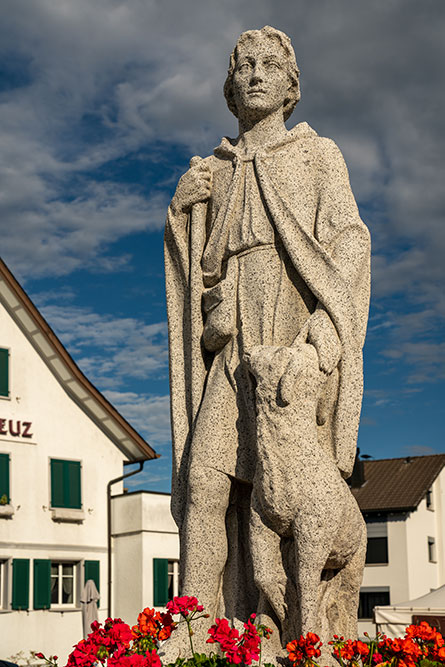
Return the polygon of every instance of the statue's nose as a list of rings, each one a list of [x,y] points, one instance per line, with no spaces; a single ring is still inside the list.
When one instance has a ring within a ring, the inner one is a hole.
[[[264,71],[262,67],[257,65],[252,71],[251,82],[250,80],[251,85],[253,85],[259,82],[263,81],[264,75]]]

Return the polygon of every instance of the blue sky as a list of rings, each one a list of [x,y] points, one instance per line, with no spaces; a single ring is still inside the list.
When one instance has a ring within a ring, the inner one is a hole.
[[[231,49],[240,31],[270,24],[290,34],[301,71],[302,98],[287,126],[306,120],[320,134],[335,139],[346,157],[357,202],[373,238],[373,293],[365,355],[365,392],[359,441],[362,452],[378,458],[444,452],[443,413],[445,379],[444,356],[445,191],[444,180],[445,130],[443,70],[445,59],[445,6],[442,0],[392,0],[371,3],[366,0],[188,0],[75,0],[3,0],[0,39],[1,255],[85,373],[162,456],[129,483],[129,487],[169,491],[171,456],[169,421],[167,336],[163,276],[162,234],[166,208],[177,181],[192,155],[208,155],[223,135],[237,136],[237,124],[225,105],[222,90]]]

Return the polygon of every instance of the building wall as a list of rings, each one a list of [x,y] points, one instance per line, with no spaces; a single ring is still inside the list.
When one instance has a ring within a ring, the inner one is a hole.
[[[414,512],[389,516],[387,521],[388,535],[388,565],[366,565],[362,585],[362,591],[388,587],[390,591],[390,605],[420,597],[445,583],[444,570],[444,519],[443,508],[445,508],[445,468],[433,484],[433,510],[428,509],[425,497]],[[434,538],[436,547],[436,562],[429,562],[428,545],[428,537]],[[359,635],[366,631],[372,635],[375,631],[375,625],[371,622],[359,621]]]
[[[370,591],[380,589],[390,589],[390,604],[409,598],[407,543],[406,531],[407,527],[406,514],[387,517],[388,564],[367,564],[365,567],[361,591]],[[358,628],[361,637],[366,630],[372,637],[375,632],[375,625],[370,621],[361,620]],[[369,524],[368,533],[370,528],[374,524]]]
[[[112,501],[113,567],[113,594],[115,602],[113,606],[114,613],[130,624],[134,624],[140,611],[146,607],[154,608],[153,573],[153,558],[179,560],[179,540],[177,528],[170,512],[170,495],[145,492],[136,492],[114,497]]]
[[[32,438],[0,434],[0,453],[10,454],[10,497],[14,512],[11,518],[0,517],[0,559],[25,558],[30,560],[30,611],[14,611],[7,608],[0,611],[1,637],[1,657],[5,658],[22,650],[34,650],[58,654],[63,661],[72,645],[82,637],[82,628],[80,607],[72,611],[33,610],[32,558],[68,560],[79,563],[79,574],[82,578],[81,564],[84,559],[100,561],[101,595],[100,606],[102,618],[106,617],[107,601],[107,561],[106,485],[109,480],[122,474],[123,455],[117,448],[66,393],[24,335],[0,303],[0,346],[10,348],[10,398],[0,398],[0,418],[13,421],[13,427],[17,430],[17,422],[31,422]],[[53,522],[50,504],[50,458],[81,461],[82,523]]]
[[[436,508],[432,512],[426,508],[426,499],[422,499],[416,512],[412,512],[407,523],[407,550],[409,566],[408,571],[409,596],[405,599],[414,599],[429,592],[439,586],[439,571],[438,562],[429,562],[428,553],[428,536],[436,540],[436,552],[438,539]],[[438,488],[434,484],[433,495]],[[404,600],[395,600],[399,603]]]

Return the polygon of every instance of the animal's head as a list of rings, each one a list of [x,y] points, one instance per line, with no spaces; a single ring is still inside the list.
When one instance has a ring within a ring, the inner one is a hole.
[[[297,386],[298,379],[304,369],[310,367],[318,369],[318,359],[316,351],[312,345],[302,344],[292,347],[282,347],[255,346],[245,353],[244,359],[250,371],[257,381],[257,392],[271,392],[275,395],[278,390],[278,396],[284,405],[288,405],[294,396]]]

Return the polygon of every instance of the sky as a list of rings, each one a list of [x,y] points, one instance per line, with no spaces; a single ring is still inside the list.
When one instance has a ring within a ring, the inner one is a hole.
[[[167,205],[192,155],[210,155],[222,136],[237,136],[237,122],[226,107],[222,91],[230,53],[240,32],[268,24],[286,32],[292,39],[301,73],[302,100],[287,123],[289,128],[305,119],[319,134],[334,139],[344,154],[360,212],[372,234],[372,298],[365,354],[365,389],[359,438],[361,453],[378,458],[445,453],[443,430],[445,375],[444,352],[445,278],[445,113],[445,2],[434,0],[116,0],[2,0],[0,30],[0,254],[85,374],[162,456],[129,481],[128,488],[169,491],[171,462],[167,335],[163,265],[163,229]]]

